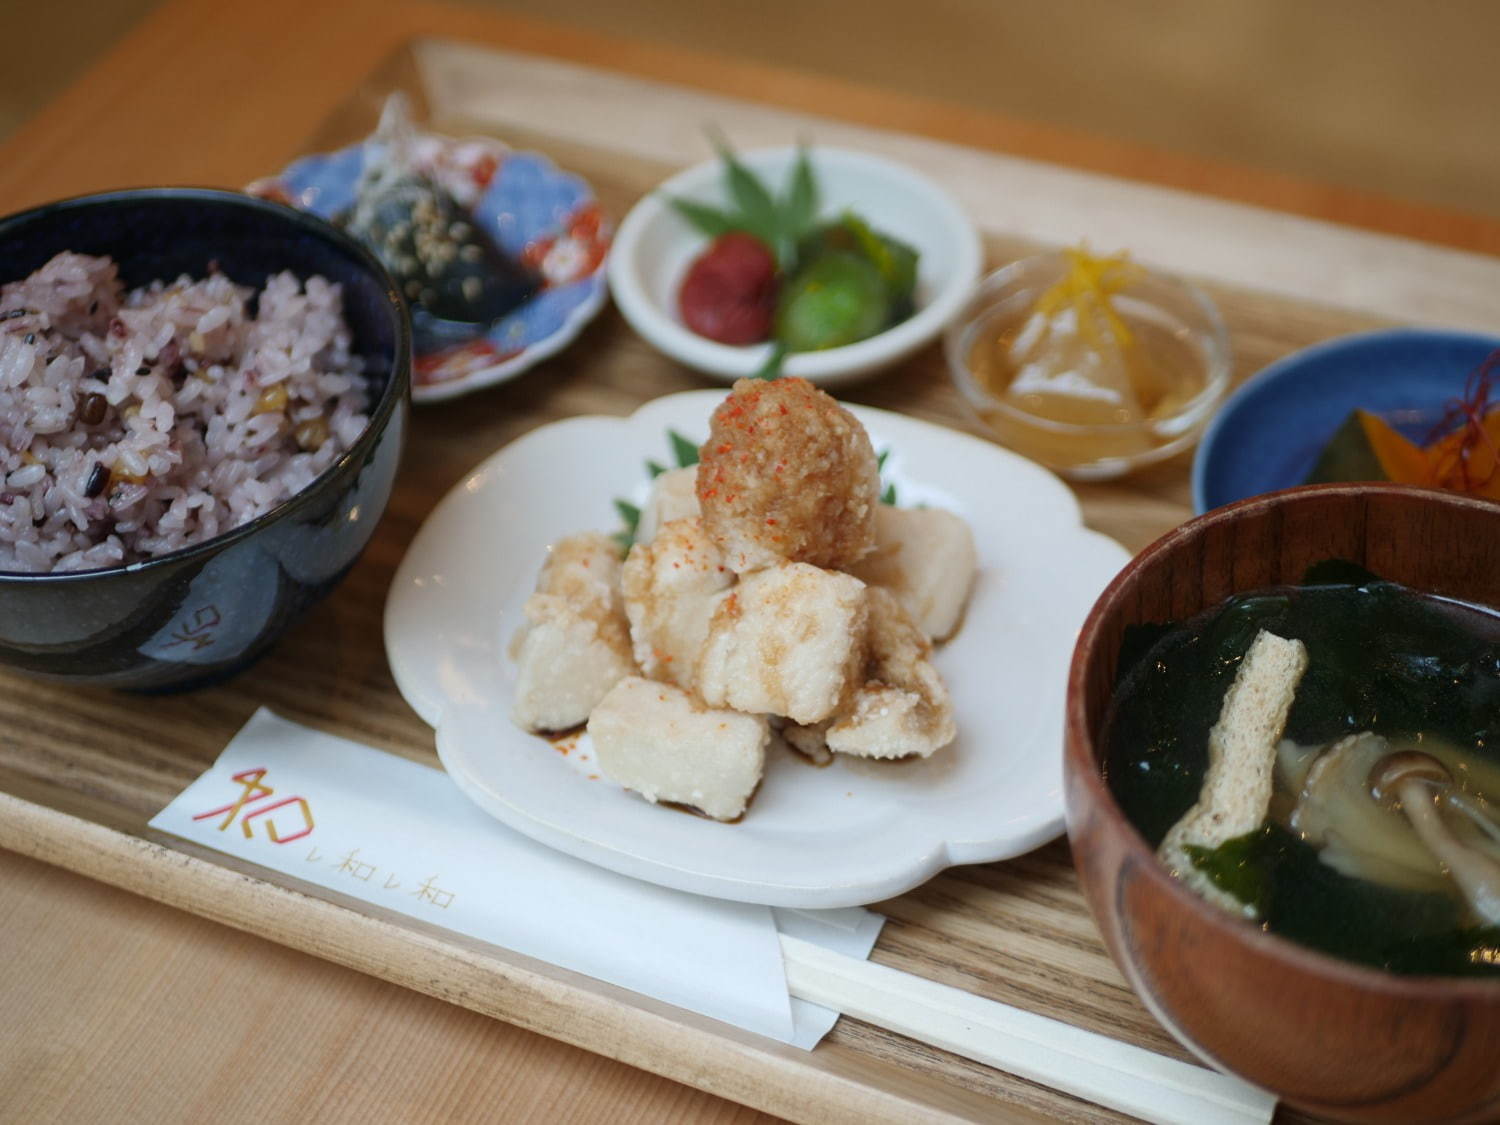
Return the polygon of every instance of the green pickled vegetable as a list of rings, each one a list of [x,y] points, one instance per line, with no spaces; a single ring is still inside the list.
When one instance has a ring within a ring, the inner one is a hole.
[[[1352,481],[1380,481],[1388,479],[1379,459],[1371,446],[1357,411],[1352,412],[1324,447],[1310,474],[1303,483],[1318,483]]]
[[[893,296],[878,270],[866,258],[846,251],[829,251],[818,255],[801,268],[782,288],[775,316],[775,338],[793,352],[815,351],[848,345],[878,333],[890,322]]]
[[[898,318],[909,314],[915,290],[918,252],[907,244],[874,229],[862,217],[847,211],[837,222],[825,225],[803,240],[799,247],[799,261],[805,264],[828,252],[839,251],[857,254],[873,264],[891,293],[892,304]]]

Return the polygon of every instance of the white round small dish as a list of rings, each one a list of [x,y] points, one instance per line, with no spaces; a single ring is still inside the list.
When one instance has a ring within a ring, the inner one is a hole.
[[[821,193],[820,218],[831,219],[851,209],[877,229],[908,243],[919,252],[916,310],[911,317],[868,339],[843,347],[788,355],[781,371],[826,387],[840,386],[892,365],[934,340],[964,307],[979,280],[984,255],[977,229],[951,196],[932,181],[900,165],[870,154],[814,145],[808,151]],[[677,311],[677,291],[688,266],[707,244],[703,235],[678,214],[669,201],[676,198],[723,207],[722,163],[717,157],[674,176],[638,202],[617,229],[607,268],[610,291],[630,326],[665,354],[703,373],[727,382],[759,371],[769,357],[772,345],[731,346],[695,334],[682,323]],[[740,159],[769,186],[779,190],[799,152],[794,146],[742,152]]]
[[[512,828],[564,852],[630,876],[693,893],[777,906],[827,908],[872,902],[905,891],[950,865],[992,861],[1022,854],[1062,832],[1062,726],[1067,668],[1077,631],[1095,599],[1130,556],[1118,543],[1083,527],[1073,494],[1049,472],[991,443],[885,411],[850,407],[888,457],[884,468],[902,503],[941,505],[964,516],[973,528],[981,566],[962,629],[935,657],[954,699],[960,738],[928,761],[867,762],[842,758],[819,770],[773,744],[764,781],[742,822],[727,825],[650,804],[598,775],[586,734],[550,741],[518,730],[508,716],[516,675],[506,650],[549,544],[578,530],[617,528],[616,496],[640,502],[647,491],[646,459],[667,460],[669,429],[700,441],[722,392],[700,391],[659,398],[627,418],[579,417],[540,427],[491,456],[443,499],[417,534],[393,582],[384,617],[387,652],[399,690],[435,729],[439,756],[456,783],[476,803]]]

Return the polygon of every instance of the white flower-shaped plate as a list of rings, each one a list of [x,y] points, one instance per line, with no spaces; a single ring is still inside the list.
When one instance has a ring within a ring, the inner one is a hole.
[[[818,769],[773,743],[762,785],[742,821],[727,825],[651,804],[599,775],[586,734],[552,741],[522,732],[508,718],[516,676],[506,650],[549,544],[583,529],[616,530],[615,498],[644,499],[647,458],[667,462],[669,428],[699,442],[722,392],[704,390],[654,399],[628,418],[578,417],[541,427],[492,455],[442,500],[417,535],[394,580],[384,619],[387,651],[399,690],[435,729],[439,757],[456,784],[477,804],[513,829],[569,854],[634,877],[693,893],[775,906],[829,908],[873,902],[903,892],[951,865],[999,860],[1024,853],[1058,835],[1063,825],[1062,744],[1066,672],[1078,629],[1093,601],[1130,556],[1118,543],[1083,527],[1072,493],[1048,471],[989,442],[881,410],[850,407],[869,431],[901,503],[944,506],[966,518],[974,531],[981,567],[961,631],[935,655],[954,699],[960,737],[929,760],[881,763],[842,759]]]

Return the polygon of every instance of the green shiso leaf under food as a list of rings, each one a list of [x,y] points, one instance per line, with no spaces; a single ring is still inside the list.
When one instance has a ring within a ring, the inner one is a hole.
[[[669,441],[679,468],[685,468],[697,464],[699,460],[699,449],[697,445],[674,430],[668,429],[668,435]]]
[[[1354,482],[1381,481],[1388,479],[1369,442],[1357,411],[1351,413],[1325,445],[1305,483]]]
[[[613,503],[622,520],[623,528],[612,536],[624,554],[634,545],[642,513],[638,506],[621,498],[615,498]],[[698,446],[676,431],[668,428],[667,439],[678,467],[685,468],[698,463]],[[646,459],[644,463],[649,478],[653,479],[668,471],[666,466],[653,459]]]
[[[622,553],[627,553],[634,543],[641,515],[640,508],[622,499],[615,498],[614,505],[624,524],[623,528],[612,536]]]
[[[772,351],[763,365],[753,374],[751,378],[767,381],[774,381],[781,376],[784,361],[789,350],[785,343],[778,341],[773,346]]]

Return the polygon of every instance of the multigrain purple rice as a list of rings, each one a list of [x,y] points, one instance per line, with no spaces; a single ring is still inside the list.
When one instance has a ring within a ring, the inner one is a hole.
[[[290,273],[275,274],[257,293],[214,271],[201,280],[159,281],[126,294],[110,259],[63,252],[25,280],[0,286],[0,572],[77,571],[148,559],[213,537],[268,511],[306,486],[349,448],[366,425],[367,390],[342,312],[340,287],[316,276],[300,281]]]

